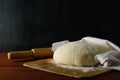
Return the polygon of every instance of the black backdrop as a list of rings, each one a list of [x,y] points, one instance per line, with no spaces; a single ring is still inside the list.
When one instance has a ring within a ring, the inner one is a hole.
[[[106,12],[110,10],[106,8],[105,7],[105,2],[90,2],[92,1],[86,2],[77,0],[70,1],[72,0],[0,0],[0,52],[10,51],[17,50],[25,50],[33,48],[42,47],[50,47],[52,43],[57,41],[66,40],[66,39],[71,41],[78,40],[85,36],[90,36],[102,38],[107,39],[119,45],[119,41],[120,39],[115,35],[119,34],[119,31],[115,24],[111,23],[111,14]]]

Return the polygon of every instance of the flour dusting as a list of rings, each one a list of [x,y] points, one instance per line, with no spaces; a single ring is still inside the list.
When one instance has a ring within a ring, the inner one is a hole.
[[[70,69],[76,70],[80,70],[84,72],[87,72],[96,70],[96,69],[100,67],[82,67],[76,66],[72,66],[61,64],[57,64],[58,68],[59,67]]]

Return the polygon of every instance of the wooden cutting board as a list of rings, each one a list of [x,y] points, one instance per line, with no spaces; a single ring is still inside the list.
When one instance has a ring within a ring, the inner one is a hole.
[[[53,73],[67,76],[76,78],[87,77],[92,77],[96,75],[98,75],[104,73],[108,71],[110,71],[110,69],[94,67],[90,70],[88,71],[84,71],[80,69],[73,69],[61,67],[54,63],[53,59],[52,58],[50,59],[45,59],[28,62],[25,62],[23,65],[27,67],[34,68],[34,69],[43,70],[44,71]],[[85,68],[84,66],[83,68]]]

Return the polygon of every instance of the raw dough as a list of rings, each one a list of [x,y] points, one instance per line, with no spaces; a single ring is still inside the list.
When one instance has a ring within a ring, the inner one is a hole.
[[[69,65],[80,66],[94,66],[100,62],[97,62],[94,58],[96,54],[98,54],[106,52],[110,50],[111,49],[103,46],[101,46],[94,44],[89,43],[85,43],[77,41],[75,42],[70,42],[64,45],[63,45],[56,49],[56,50],[53,55],[53,58],[56,63]]]

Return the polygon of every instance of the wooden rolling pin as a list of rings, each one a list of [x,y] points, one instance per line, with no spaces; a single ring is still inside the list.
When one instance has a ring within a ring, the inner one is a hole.
[[[37,59],[44,58],[49,58],[53,56],[53,50],[52,52],[51,48],[34,48],[36,49],[32,49],[27,51],[20,51],[8,52],[7,56],[9,60],[16,61],[24,61]]]

